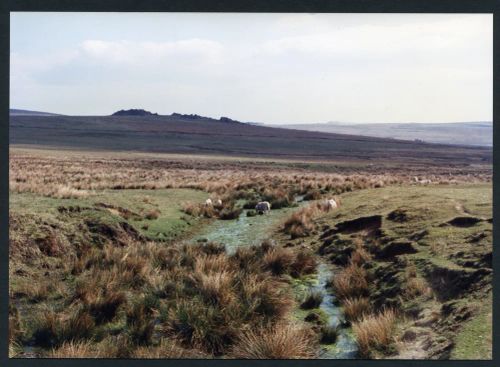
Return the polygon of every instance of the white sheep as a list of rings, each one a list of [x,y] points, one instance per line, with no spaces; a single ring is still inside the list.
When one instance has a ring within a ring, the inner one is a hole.
[[[271,209],[271,205],[269,202],[265,201],[261,202],[260,202],[255,206],[255,210],[259,213],[265,213],[270,211]]]
[[[337,202],[333,199],[329,199],[324,202],[324,206],[327,212],[328,211],[334,209],[336,209],[338,206]]]

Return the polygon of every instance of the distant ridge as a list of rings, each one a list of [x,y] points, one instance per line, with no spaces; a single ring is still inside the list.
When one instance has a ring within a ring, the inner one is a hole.
[[[24,146],[44,146],[71,149],[129,151],[161,153],[215,155],[244,157],[249,156],[298,159],[343,161],[350,160],[366,162],[383,166],[388,162],[400,161],[405,163],[432,164],[439,162],[451,165],[476,164],[491,165],[492,155],[492,148],[449,146],[424,143],[415,140],[409,141],[352,135],[325,133],[282,128],[235,122],[228,118],[213,119],[194,115],[189,117],[179,114],[140,117],[132,116],[13,116],[9,119],[9,144]]]
[[[120,110],[112,114],[112,116],[156,116],[159,114],[148,111],[147,111],[143,109],[131,109],[127,110]]]
[[[19,109],[9,109],[9,115],[12,116],[64,116],[60,114],[59,114],[44,112],[27,110]]]
[[[488,121],[440,123],[344,123],[335,121],[325,123],[297,124],[278,125],[282,128],[329,133],[346,134],[417,141],[433,143],[461,145],[482,146],[492,147],[493,143],[493,123]]]

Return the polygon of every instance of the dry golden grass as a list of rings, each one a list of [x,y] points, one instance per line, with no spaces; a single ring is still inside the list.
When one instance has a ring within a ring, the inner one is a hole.
[[[370,167],[369,174],[352,173],[353,169],[343,168],[344,174],[329,173],[324,170],[314,172],[283,165],[278,167],[250,161],[224,161],[211,165],[206,162],[180,158],[162,159],[139,157],[127,159],[120,155],[104,154],[100,157],[82,152],[66,156],[39,152],[12,150],[9,158],[9,174],[10,190],[17,192],[29,192],[61,198],[68,197],[76,198],[91,195],[93,190],[112,189],[141,189],[186,188],[199,189],[211,193],[216,197],[252,189],[263,194],[261,199],[272,201],[273,207],[288,206],[287,200],[292,200],[292,196],[298,194],[304,195],[312,191],[322,191],[334,194],[360,189],[384,186],[401,183],[410,183],[416,175],[423,179],[428,179],[435,183],[478,182],[491,180],[491,173],[485,172],[468,171],[461,168],[449,176],[450,166],[443,175],[438,168],[435,173],[430,174],[419,167],[397,169],[375,170]]]
[[[404,296],[408,299],[412,299],[424,295],[429,296],[432,294],[432,290],[425,279],[424,279],[417,274],[416,268],[413,263],[406,268],[405,273],[406,280],[404,292]]]
[[[405,296],[409,298],[414,298],[423,295],[430,295],[432,291],[428,284],[427,283],[423,278],[411,278],[406,282]]]
[[[290,268],[294,262],[295,258],[294,252],[290,249],[279,247],[275,247],[266,253],[263,258],[263,266],[265,270],[270,270],[274,275],[280,275],[286,273],[288,273]]]
[[[316,202],[306,207],[300,209],[296,211],[284,222],[283,227],[283,231],[288,234],[293,238],[304,237],[310,235],[315,228],[314,219],[320,214],[324,212],[328,211],[328,207],[319,202]]]
[[[368,357],[372,356],[374,350],[382,351],[388,347],[393,342],[394,332],[394,328],[396,320],[396,313],[392,310],[388,309],[376,315],[364,316],[359,322],[354,322],[352,326],[354,334],[355,334],[360,354],[364,357]]]
[[[361,247],[358,247],[351,255],[350,259],[350,263],[355,264],[353,265],[361,266],[366,263],[370,262],[372,259],[372,255],[367,251]]]
[[[8,334],[9,344],[10,344],[14,345],[18,340],[22,333],[21,325],[20,321],[20,317],[18,309],[13,305],[9,304],[9,315]]]
[[[54,291],[54,284],[47,280],[43,279],[39,280],[38,282],[34,282],[26,278],[22,278],[16,282],[15,287],[11,285],[10,290],[11,294],[11,298],[15,298],[24,297],[28,298],[32,302],[40,302],[45,300],[49,297],[50,293]]]
[[[370,300],[366,297],[356,297],[354,298],[348,298],[344,299],[342,304],[344,312],[346,319],[352,322],[357,321],[363,317],[371,312],[371,305]]]
[[[159,344],[154,346],[143,346],[138,348],[134,350],[131,356],[132,358],[151,359],[180,359],[182,358],[187,359],[194,359],[198,358],[203,359],[209,358],[210,356],[199,351],[186,349],[180,346],[177,342],[170,340],[165,339],[161,339]]]
[[[238,338],[237,342],[230,352],[231,358],[246,359],[295,359],[314,358],[316,354],[316,341],[314,336],[310,331],[293,324],[286,324],[284,325],[278,324],[273,327],[264,327],[254,330],[248,330],[241,333]]]
[[[50,358],[100,358],[102,357],[98,350],[96,350],[95,343],[87,340],[88,341],[74,341],[64,342],[60,347],[52,349],[49,355]]]
[[[369,286],[368,287],[367,273],[365,269],[353,263],[350,264],[350,265],[343,269],[340,273],[333,276],[331,283],[335,291],[335,295],[340,299],[344,299],[349,298],[362,296],[367,294]]]

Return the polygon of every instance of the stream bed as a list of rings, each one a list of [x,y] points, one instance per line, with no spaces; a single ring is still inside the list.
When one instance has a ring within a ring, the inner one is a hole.
[[[276,210],[272,210],[267,214],[247,217],[247,209],[243,211],[238,219],[232,220],[218,220],[207,226],[203,231],[192,239],[196,240],[203,240],[225,244],[227,252],[232,255],[238,247],[256,245],[269,238],[269,236],[297,207]],[[328,326],[338,326],[343,318],[341,308],[335,304],[335,297],[328,288],[327,285],[333,274],[332,268],[328,264],[319,262],[316,275],[299,282],[292,282],[296,294],[303,294],[309,290],[320,291],[323,295],[323,300],[319,308],[326,317]],[[321,344],[319,358],[328,359],[355,359],[357,354],[357,345],[350,328],[337,327],[338,336],[334,344]],[[304,319],[304,310],[298,310],[295,316]],[[303,205],[302,201],[299,206]]]

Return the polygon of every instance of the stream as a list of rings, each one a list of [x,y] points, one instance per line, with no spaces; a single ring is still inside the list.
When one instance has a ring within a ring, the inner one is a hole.
[[[232,220],[217,220],[206,227],[203,231],[192,239],[196,240],[206,240],[225,244],[227,252],[232,255],[238,247],[256,245],[269,238],[269,234],[289,215],[298,208],[294,207],[269,211],[269,214],[247,217],[247,210],[243,211],[238,219]],[[325,263],[319,262],[316,275],[301,281],[292,283],[297,294],[304,294],[309,290],[320,291],[323,295],[323,300],[319,308],[327,318],[327,325],[338,326],[343,318],[341,308],[335,304],[335,297],[326,286],[333,274],[331,266]],[[337,327],[338,335],[335,344],[321,344],[319,358],[326,359],[355,359],[357,354],[357,345],[350,328]],[[297,310],[295,317],[303,320],[304,310]],[[299,206],[303,206],[304,202],[299,202]]]

